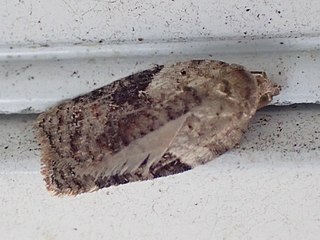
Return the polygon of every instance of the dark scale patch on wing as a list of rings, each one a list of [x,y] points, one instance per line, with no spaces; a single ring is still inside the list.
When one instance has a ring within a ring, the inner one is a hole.
[[[105,176],[101,176],[96,179],[98,180],[95,180],[95,184],[98,188],[102,188],[107,187],[114,185],[125,184],[129,182],[132,178],[133,177],[129,174],[122,174],[124,175],[119,175]]]
[[[90,93],[88,97],[88,100],[94,101],[101,98],[102,97],[106,94],[106,88],[102,88],[95,90]],[[83,97],[82,99],[84,99]]]
[[[142,174],[144,166],[148,163],[149,155],[147,156],[141,164],[138,169],[131,173],[125,173],[120,175],[116,174],[109,176],[100,176],[93,182],[99,189],[111,186],[117,186],[115,185],[125,184],[129,182],[134,182],[134,181],[150,179],[155,178],[162,177],[183,172],[191,169],[191,166],[181,162],[177,157],[169,153],[163,155],[161,160],[155,164],[150,167],[150,175],[143,177]]]
[[[193,67],[195,67],[195,68],[202,63],[206,61],[202,59],[200,60],[192,60],[190,65]]]
[[[163,65],[161,65],[157,66],[157,67],[134,74],[127,77],[121,81],[116,81],[115,84],[119,84],[120,87],[116,88],[114,92],[111,94],[113,103],[117,105],[121,105],[127,102],[127,103],[131,104],[135,104],[139,95],[139,92],[143,91],[146,89],[153,79],[154,75],[161,71],[163,67]],[[127,81],[122,81],[125,80]]]
[[[142,168],[147,164],[149,160],[150,154],[148,154],[146,158],[144,160],[140,165],[139,167]]]
[[[170,153],[165,153],[160,161],[150,167],[150,173],[156,178],[171,175],[183,172],[191,169],[191,166],[181,162],[181,160],[172,154]]]
[[[190,87],[186,86],[182,88],[185,92],[189,92],[192,96],[192,100],[195,101],[196,104],[199,105],[201,104],[202,100],[200,96],[199,96],[197,91],[194,87]],[[185,101],[188,102],[187,98]]]
[[[98,100],[102,98],[109,101],[113,101],[115,105],[116,104],[120,105],[126,102],[130,103],[134,103],[136,99],[138,93],[145,90],[152,80],[154,75],[161,71],[164,66],[162,65],[157,65],[156,67],[140,72],[136,73],[124,78],[117,80],[110,84],[106,86],[97,89],[93,91],[88,94],[82,95],[71,100],[75,103],[81,103],[81,104]]]

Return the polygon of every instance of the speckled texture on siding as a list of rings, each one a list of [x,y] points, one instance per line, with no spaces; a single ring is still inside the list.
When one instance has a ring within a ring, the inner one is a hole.
[[[177,39],[188,39],[208,37],[236,37],[241,36],[245,38],[252,36],[268,37],[277,35],[282,36],[292,36],[310,34],[317,34],[320,30],[320,19],[319,15],[320,7],[318,0],[311,0],[307,1],[301,0],[292,1],[288,0],[266,1],[250,1],[246,0],[238,1],[233,0],[229,1],[184,0],[164,1],[153,0],[147,1],[140,0],[128,1],[120,1],[116,0],[108,1],[93,0],[95,1],[58,0],[53,2],[42,0],[20,0],[18,1],[5,1],[2,5],[0,19],[1,44],[29,44],[40,43],[44,45],[56,42],[71,42],[75,43],[82,42],[112,42],[135,41],[139,42],[152,39]]]

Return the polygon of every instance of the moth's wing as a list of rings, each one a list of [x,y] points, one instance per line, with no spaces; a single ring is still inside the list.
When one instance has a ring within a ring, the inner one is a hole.
[[[218,122],[214,114],[220,113],[224,115],[225,109],[214,110],[218,105],[223,107],[227,98],[232,102],[230,111],[233,117],[240,113],[234,109],[238,108],[250,119],[256,109],[257,104],[253,78],[241,67],[227,64],[217,61],[206,61],[200,60],[179,63],[171,66],[161,66],[132,75],[99,89],[70,101],[62,104],[39,116],[37,127],[38,131],[38,138],[42,144],[42,169],[48,189],[57,194],[76,194],[114,185],[140,180],[151,179],[158,176],[172,174],[186,170],[202,161],[208,161],[210,153],[201,160],[202,152],[201,147],[214,151],[209,145],[216,146],[220,138],[215,135],[206,134],[216,123],[225,121],[222,116]],[[203,127],[196,130],[207,135],[198,137],[197,141],[193,142],[194,133],[188,130],[190,123],[194,117],[198,118],[199,124]],[[176,165],[178,161],[172,161],[178,158],[181,162],[179,170],[172,168],[172,163]],[[198,158],[190,157],[196,151],[200,153]],[[212,111],[211,118],[203,114]],[[160,174],[159,169],[164,169],[167,174]],[[237,77],[245,81],[234,81]],[[240,116],[240,121],[245,118]]]

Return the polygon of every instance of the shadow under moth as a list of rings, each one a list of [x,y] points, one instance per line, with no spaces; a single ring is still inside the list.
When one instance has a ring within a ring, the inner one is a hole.
[[[264,107],[271,101],[273,96],[278,95],[280,88],[267,79],[265,73],[249,72],[242,66],[214,60],[193,60],[169,65],[159,65],[147,70],[126,77],[86,94],[64,102],[39,115],[36,125],[37,138],[41,145],[41,154],[42,172],[48,189],[56,195],[75,194],[94,191],[105,187],[166,176],[186,171],[211,160],[238,144],[252,117],[258,109]]]

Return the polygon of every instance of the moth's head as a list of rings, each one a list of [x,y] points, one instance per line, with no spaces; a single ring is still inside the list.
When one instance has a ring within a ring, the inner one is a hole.
[[[280,86],[271,82],[267,77],[266,73],[264,72],[251,72],[254,77],[256,78],[258,86],[259,101],[258,108],[259,109],[267,105],[272,101],[273,97],[274,96],[279,95],[281,88]]]

